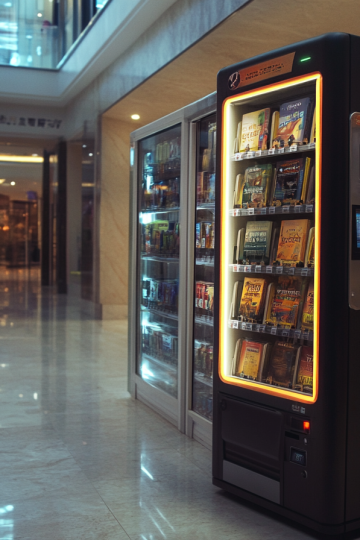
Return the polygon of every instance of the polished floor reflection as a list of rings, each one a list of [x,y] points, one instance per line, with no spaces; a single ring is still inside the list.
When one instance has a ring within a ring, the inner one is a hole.
[[[226,494],[211,485],[211,453],[194,441],[189,439],[142,404],[131,399],[127,391],[127,323],[96,321],[81,313],[78,302],[65,296],[55,296],[50,289],[40,289],[37,271],[0,269],[0,454],[1,464],[0,487],[0,540],[79,540],[83,539],[110,540],[197,540],[304,539],[312,536]]]

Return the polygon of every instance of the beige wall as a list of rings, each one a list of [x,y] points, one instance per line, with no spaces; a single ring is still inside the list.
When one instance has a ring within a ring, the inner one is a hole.
[[[99,256],[99,300],[101,307],[101,315],[103,319],[121,319],[127,317],[128,291],[128,253],[129,231],[129,189],[130,167],[129,163],[130,143],[130,134],[134,129],[133,124],[128,124],[109,118],[103,117],[101,129],[101,184]]]

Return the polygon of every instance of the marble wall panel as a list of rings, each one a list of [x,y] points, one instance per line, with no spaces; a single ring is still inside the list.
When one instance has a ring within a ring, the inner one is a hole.
[[[133,129],[132,124],[127,124],[108,118],[103,118],[101,128],[101,178],[99,255],[100,259],[99,270],[99,301],[102,307],[102,318],[107,319],[123,318],[127,316],[128,288],[128,253],[129,231],[129,180],[130,176],[129,161],[129,145],[130,133]]]

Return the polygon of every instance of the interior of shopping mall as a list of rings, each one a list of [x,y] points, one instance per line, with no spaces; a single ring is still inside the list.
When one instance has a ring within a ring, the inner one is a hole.
[[[359,391],[360,301],[360,77],[360,4],[355,0],[315,0],[309,3],[245,0],[0,0],[0,411],[0,451],[3,463],[0,485],[0,540],[155,540],[360,539]]]

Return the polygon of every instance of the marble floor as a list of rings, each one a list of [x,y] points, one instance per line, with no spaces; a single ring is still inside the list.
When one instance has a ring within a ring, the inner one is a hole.
[[[40,289],[38,270],[7,270],[0,268],[0,461],[0,540],[180,540],[220,540],[287,539],[296,540],[314,538],[311,533],[297,529],[290,524],[226,494],[211,484],[211,453],[196,442],[179,433],[176,429],[139,402],[132,400],[127,391],[127,330],[125,322],[100,322],[82,314],[77,301],[62,295],[57,297],[50,288]]]

